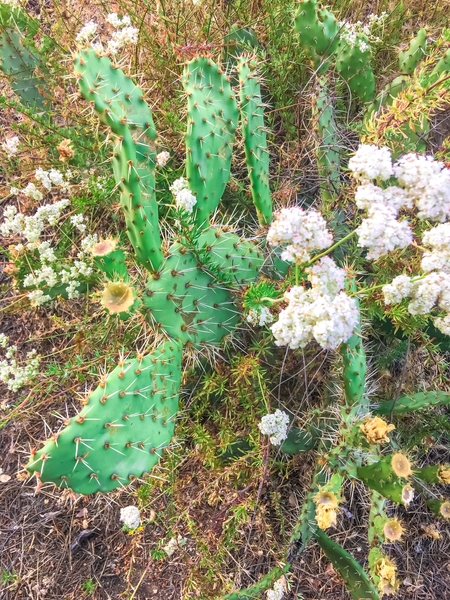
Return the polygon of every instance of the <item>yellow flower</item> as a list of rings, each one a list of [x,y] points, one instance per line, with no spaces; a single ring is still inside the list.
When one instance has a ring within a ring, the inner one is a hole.
[[[133,289],[124,282],[110,282],[105,288],[103,292],[101,301],[102,305],[112,313],[118,313],[126,311],[132,306],[135,300]]]
[[[386,522],[383,528],[383,532],[385,536],[388,541],[396,541],[400,540],[404,532],[404,528],[402,527],[401,523],[396,517],[387,521]]]
[[[400,452],[398,452],[394,454],[393,453],[392,458],[391,465],[394,472],[398,477],[406,478],[412,475],[413,473],[410,462],[406,456]]]
[[[374,416],[376,417],[365,419],[360,426],[360,430],[370,444],[378,444],[389,441],[387,434],[396,428],[393,424],[389,424],[378,416]]]

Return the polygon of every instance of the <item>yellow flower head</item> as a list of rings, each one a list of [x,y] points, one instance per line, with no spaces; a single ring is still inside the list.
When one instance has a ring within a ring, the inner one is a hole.
[[[400,540],[404,532],[404,528],[402,527],[401,523],[396,517],[387,521],[386,522],[383,528],[383,532],[385,536],[388,541],[396,541]]]
[[[123,282],[110,282],[105,288],[103,292],[101,301],[102,305],[112,313],[118,313],[126,311],[133,305],[135,299],[132,288]]]
[[[376,417],[365,419],[360,426],[360,430],[370,444],[379,444],[390,441],[387,434],[396,428],[393,424],[389,424],[378,416],[374,416]]]
[[[392,461],[391,463],[392,469],[397,476],[400,477],[407,478],[413,474],[410,461],[405,455],[400,452],[398,452],[392,455]]]

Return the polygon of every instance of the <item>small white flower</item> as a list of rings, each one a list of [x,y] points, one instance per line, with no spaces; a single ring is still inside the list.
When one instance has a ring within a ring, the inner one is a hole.
[[[7,345],[9,341],[9,339],[4,333],[0,333],[0,347],[5,348],[6,348]]]
[[[308,279],[311,283],[312,291],[321,294],[327,295],[334,298],[344,287],[345,277],[345,270],[338,267],[334,261],[334,260],[327,256],[325,256],[318,261],[311,267],[307,268],[306,271],[308,274]]]
[[[3,150],[4,150],[8,157],[10,157],[16,154],[17,154],[19,145],[20,144],[20,140],[18,136],[14,136],[7,139],[6,140],[2,145]]]
[[[450,314],[449,314],[442,318],[438,317],[434,319],[434,323],[435,327],[439,330],[445,335],[450,336]]]
[[[401,302],[405,298],[410,296],[412,292],[413,288],[413,284],[410,279],[407,275],[402,274],[394,278],[390,284],[386,284],[382,289],[384,296],[384,301],[386,305],[395,304]]]
[[[356,230],[359,237],[358,246],[368,248],[367,258],[375,260],[393,250],[398,248],[401,249],[410,245],[413,239],[412,232],[408,221],[396,221],[396,211],[382,204],[374,204],[369,210],[369,217],[363,220],[361,224]]]
[[[263,416],[258,426],[262,434],[270,436],[270,441],[273,445],[278,446],[287,438],[290,419],[288,414],[278,409],[274,413]]]
[[[385,147],[379,148],[374,145],[361,144],[354,156],[350,158],[348,167],[353,173],[355,179],[368,182],[378,178],[384,181],[390,178],[393,174],[392,159],[390,150]]]
[[[34,183],[30,182],[29,182],[26,187],[22,190],[21,189],[21,193],[33,200],[37,201],[35,202],[40,202],[43,198],[43,194],[36,187]]]
[[[120,513],[120,519],[125,525],[131,529],[136,529],[140,524],[140,512],[138,508],[134,506],[128,506],[124,508],[121,508]]]
[[[180,535],[179,534],[178,538],[171,538],[167,544],[167,545],[162,548],[165,553],[166,553],[168,557],[172,556],[177,549],[185,545],[187,540]]]
[[[76,37],[76,42],[80,43],[84,43],[89,42],[91,38],[93,38],[96,34],[98,26],[95,22],[89,20],[82,28],[79,32]]]
[[[309,253],[314,250],[318,250],[326,248],[332,243],[332,234],[328,231],[326,222],[320,213],[312,209],[306,211],[299,207],[283,208],[276,216],[270,227],[267,237],[268,244],[275,246],[287,246],[283,251],[281,255],[282,259],[291,262],[296,262],[300,263],[309,261],[310,257]]]
[[[170,158],[170,153],[166,151],[163,151],[156,155],[156,162],[157,166],[161,167],[165,167]]]
[[[120,28],[122,27],[129,26],[131,23],[130,17],[128,15],[124,15],[122,18],[118,17],[117,13],[111,13],[105,18],[106,22],[110,24],[115,28]]]
[[[87,230],[86,226],[84,223],[84,216],[81,214],[77,214],[70,217],[70,220],[73,226],[79,231],[83,233]]]
[[[267,591],[266,596],[266,600],[282,600],[283,597],[286,590],[286,583],[285,578],[283,575],[279,580],[274,583],[273,588]]]
[[[50,301],[51,301],[51,297],[49,295],[45,295],[42,290],[34,290],[27,295],[30,301],[32,306],[36,306],[37,307],[42,305]]]
[[[263,326],[273,321],[274,317],[270,311],[267,307],[261,307],[258,309],[250,309],[247,316],[247,320],[250,324],[255,325]]]
[[[112,54],[116,54],[119,50],[128,45],[136,45],[138,41],[139,33],[139,29],[135,28],[131,26],[125,26],[124,28],[118,29],[112,33],[111,39],[107,43],[107,51]]]
[[[193,208],[197,201],[196,196],[194,196],[187,186],[187,180],[184,178],[179,178],[173,182],[169,189],[171,190],[174,196],[177,207],[182,209],[189,213],[193,213]]]

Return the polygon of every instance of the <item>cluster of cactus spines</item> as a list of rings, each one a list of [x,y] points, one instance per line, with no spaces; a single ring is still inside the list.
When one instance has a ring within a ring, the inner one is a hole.
[[[318,8],[317,0],[302,0],[299,5],[295,18],[295,30],[299,35],[299,40],[303,50],[312,62],[314,68],[320,72],[324,72],[328,68],[328,63],[326,59],[332,55],[336,49],[339,39],[339,24],[332,13],[326,9]]]
[[[218,206],[230,176],[232,151],[239,114],[235,96],[228,79],[221,68],[210,58],[200,57],[192,60],[185,66],[182,82],[187,97],[188,111],[188,120],[186,136],[186,172],[190,190],[196,195],[195,215],[197,226],[207,226],[211,215]]]
[[[169,445],[174,431],[174,419],[177,412],[181,371],[181,343],[171,340],[146,355],[137,355],[135,359],[125,359],[107,376],[101,378],[98,387],[83,400],[84,408],[77,416],[69,419],[64,430],[54,436],[37,452],[33,453],[26,469],[35,475],[40,482],[53,482],[62,487],[67,487],[85,495],[99,491],[106,492],[146,475],[158,461],[164,448]]]
[[[426,30],[423,28],[418,31],[416,36],[411,40],[408,49],[399,53],[399,67],[404,74],[411,74],[417,66],[424,55],[427,41],[426,38]]]
[[[370,581],[362,566],[357,562],[355,558],[351,555],[341,546],[328,537],[321,529],[317,529],[314,534],[314,538],[343,579],[352,599],[355,600],[378,600],[379,596],[376,588]]]
[[[347,83],[352,93],[358,97],[362,102],[367,102],[373,99],[375,91],[375,79],[371,63],[371,50],[364,36],[358,36],[358,41],[365,42],[362,50],[362,43],[358,44],[350,45],[341,37],[336,52],[336,69]]]
[[[429,391],[427,392],[420,392],[399,397],[398,399],[394,400],[386,401],[372,408],[372,413],[379,415],[400,414],[404,414],[424,408],[435,406],[445,405],[450,403],[450,394],[442,391]]]
[[[20,7],[16,7],[6,4],[0,4],[0,67],[7,77],[12,88],[25,106],[32,107],[39,111],[48,110],[50,104],[46,102],[44,92],[47,87],[43,75],[45,65],[32,41],[39,27],[38,21],[30,17]],[[41,71],[40,75],[35,74],[37,70]]]
[[[76,55],[74,61],[75,74],[83,97],[92,104],[101,121],[108,126],[118,139],[115,145],[113,161],[114,176],[120,191],[121,205],[124,211],[128,236],[135,251],[137,261],[146,268],[152,271],[156,270],[163,261],[158,218],[158,210],[155,193],[155,144],[156,134],[151,111],[144,99],[142,92],[122,70],[114,67],[109,59],[91,48],[80,50]]]
[[[272,221],[272,204],[269,183],[269,153],[267,147],[267,139],[264,121],[264,107],[261,97],[261,90],[256,61],[253,56],[245,55],[239,58],[237,68],[239,76],[241,124],[244,141],[245,152],[251,187],[252,198],[255,205],[260,223],[264,225]]]

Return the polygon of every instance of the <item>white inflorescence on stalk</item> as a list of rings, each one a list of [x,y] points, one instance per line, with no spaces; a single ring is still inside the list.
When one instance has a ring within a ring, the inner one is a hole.
[[[312,289],[317,294],[324,294],[333,297],[337,295],[339,291],[344,290],[345,274],[345,270],[338,267],[334,261],[334,260],[327,256],[323,257],[311,267],[305,269],[308,274],[309,274],[308,279],[310,281]]]
[[[376,179],[387,180],[393,175],[393,171],[391,153],[389,149],[384,147],[380,148],[372,145],[361,144],[353,157],[349,161],[349,168],[352,172],[355,179],[366,182]]]
[[[312,209],[306,211],[299,207],[293,207],[289,208],[284,208],[276,215],[275,219],[271,225],[267,236],[267,240],[270,245],[277,246],[287,246],[283,251],[281,255],[282,259],[291,262],[301,263],[309,261],[310,257],[309,253],[314,250],[327,248],[332,242],[332,236],[327,227],[326,222],[320,213]]]
[[[181,177],[173,182],[169,189],[173,193],[177,207],[184,210],[189,213],[193,213],[193,208],[197,202],[196,198],[188,188],[188,183],[185,178]]]
[[[8,389],[15,392],[32,381],[38,375],[39,371],[40,359],[37,355],[37,351],[33,350],[27,353],[25,362],[20,365],[16,356],[17,350],[17,346],[13,345],[8,347],[9,339],[5,334],[0,334],[0,347],[6,350],[4,359],[0,361],[0,380],[7,385]]]
[[[120,519],[125,525],[131,529],[136,529],[140,524],[140,512],[138,508],[134,506],[128,506],[124,508],[121,508],[120,513]]]
[[[393,279],[392,283],[385,285],[382,289],[384,296],[384,300],[386,304],[393,304],[401,302],[401,300],[410,296],[413,288],[413,285],[410,278],[406,275],[402,274]]]
[[[20,143],[20,140],[18,136],[14,136],[7,139],[1,145],[8,157],[14,156],[18,152],[18,148]]]
[[[410,245],[413,240],[412,232],[408,221],[396,221],[397,212],[394,209],[383,204],[373,204],[368,211],[368,218],[364,219],[361,224],[356,230],[359,237],[358,246],[364,247],[368,248],[367,258],[375,260],[397,248],[401,249]]]
[[[167,151],[163,151],[156,155],[156,159],[155,161],[157,166],[161,167],[165,167],[170,158],[170,153]]]
[[[274,413],[263,416],[258,426],[262,434],[270,436],[270,442],[274,445],[279,446],[288,436],[289,418],[288,414],[278,409]]]
[[[99,25],[92,21],[88,21],[82,28],[79,32],[76,37],[76,42],[83,44],[90,41],[96,34]]]

